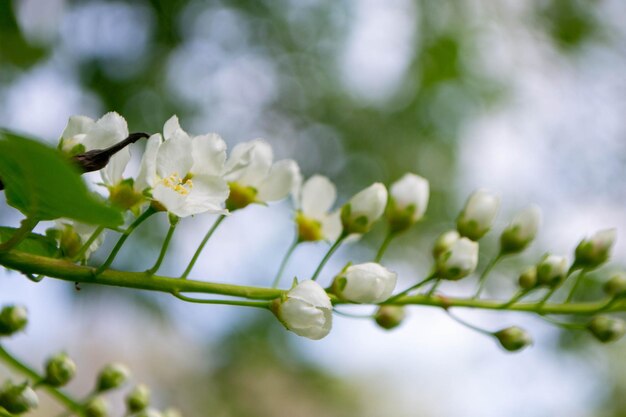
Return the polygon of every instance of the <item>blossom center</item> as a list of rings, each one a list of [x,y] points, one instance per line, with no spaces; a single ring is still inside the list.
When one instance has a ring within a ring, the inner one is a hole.
[[[193,187],[193,183],[190,177],[179,177],[178,173],[174,173],[167,177],[162,180],[163,185],[173,190],[182,195],[186,195],[190,192]]]

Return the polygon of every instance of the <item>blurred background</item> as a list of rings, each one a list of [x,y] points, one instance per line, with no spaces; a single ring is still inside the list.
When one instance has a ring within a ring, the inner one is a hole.
[[[570,256],[579,239],[603,227],[619,227],[614,262],[591,277],[601,281],[620,266],[626,254],[626,37],[626,3],[619,0],[493,0],[221,1],[136,0],[132,1],[0,0],[0,126],[24,131],[56,144],[70,114],[98,117],[111,109],[126,117],[131,131],[157,132],[173,113],[190,133],[218,132],[230,145],[262,136],[273,144],[277,158],[296,158],[306,176],[321,172],[337,182],[340,205],[355,192],[375,181],[390,183],[409,170],[430,179],[432,194],[426,220],[392,243],[384,263],[401,274],[400,289],[423,277],[430,266],[430,247],[436,235],[451,227],[469,192],[482,186],[501,194],[503,203],[495,231],[501,230],[515,211],[535,202],[543,208],[544,224],[537,242],[524,256],[508,259],[496,268],[488,288],[492,295],[508,296],[521,269],[547,251]],[[156,406],[176,405],[186,416],[389,416],[459,417],[626,416],[626,345],[600,346],[585,334],[563,333],[534,318],[512,313],[457,312],[470,321],[495,330],[515,323],[529,329],[536,345],[519,354],[507,354],[491,341],[450,321],[442,311],[414,306],[402,327],[388,333],[369,321],[336,317],[333,333],[316,343],[286,332],[270,314],[238,308],[187,304],[163,295],[84,286],[77,292],[72,284],[47,279],[37,285],[5,271],[0,272],[0,303],[25,303],[32,319],[27,333],[9,341],[8,347],[34,364],[63,349],[78,362],[79,376],[68,388],[79,397],[91,390],[98,368],[112,360],[130,364],[136,381],[153,387]],[[249,208],[230,217],[212,238],[192,276],[198,279],[268,286],[293,235],[291,203]],[[166,219],[154,217],[131,240],[114,265],[140,271],[152,265],[167,228]],[[214,218],[202,216],[181,222],[161,273],[179,275]],[[384,229],[381,224],[359,244],[343,247],[324,271],[323,284],[349,260],[369,261],[380,243]],[[322,243],[300,247],[286,271],[285,280],[311,273],[328,247]],[[497,232],[480,241],[483,266],[497,248]],[[475,280],[440,287],[448,295],[470,294]],[[19,216],[0,199],[1,224],[18,224]],[[60,408],[46,398],[36,416],[50,416]],[[599,297],[598,284],[589,283],[584,296]],[[114,402],[115,416],[123,413],[120,397]],[[110,235],[96,262],[116,238]],[[0,366],[2,378],[10,373]],[[131,149],[138,158],[141,147]]]

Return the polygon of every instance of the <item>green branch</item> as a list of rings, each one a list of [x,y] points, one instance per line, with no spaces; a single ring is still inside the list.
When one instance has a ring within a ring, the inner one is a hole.
[[[107,269],[95,277],[95,268],[73,264],[64,260],[54,259],[13,251],[0,254],[0,265],[25,273],[38,274],[71,282],[88,283],[178,294],[183,293],[195,293],[223,295],[246,298],[252,300],[270,300],[280,296],[286,291],[277,289],[200,281],[159,276],[148,277],[144,272],[126,272]],[[541,301],[527,302],[516,302],[507,306],[505,310],[545,314],[593,315],[599,312],[626,311],[626,300],[614,300],[609,303],[604,300],[593,302],[565,303],[545,303]],[[438,295],[428,295],[421,294],[393,297],[382,305],[418,305],[444,308],[457,307],[492,310],[503,310],[503,301],[466,298],[450,298]],[[347,302],[333,298],[334,305],[347,304]]]

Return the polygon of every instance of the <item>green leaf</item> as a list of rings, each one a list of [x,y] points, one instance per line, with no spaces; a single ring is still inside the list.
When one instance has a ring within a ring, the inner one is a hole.
[[[0,129],[0,178],[4,184],[7,202],[19,210],[27,217],[34,220],[50,220],[63,217],[90,224],[101,225],[107,227],[116,227],[124,222],[121,212],[105,203],[88,190],[82,179],[78,170],[58,151],[34,140]]]
[[[56,244],[56,241],[50,237],[32,233],[30,233],[25,239],[20,242],[16,248],[16,250],[28,253],[30,254],[54,258],[59,256],[59,251]],[[0,227],[0,242],[3,242],[7,240],[15,233],[17,229],[8,227]]]

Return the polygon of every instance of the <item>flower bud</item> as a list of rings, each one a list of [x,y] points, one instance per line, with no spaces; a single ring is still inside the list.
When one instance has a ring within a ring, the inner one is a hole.
[[[389,298],[395,288],[397,280],[397,274],[376,263],[371,262],[349,266],[334,279],[332,287],[335,294],[342,299],[358,303],[366,303],[377,304]]]
[[[3,307],[0,313],[0,336],[8,336],[18,332],[24,329],[28,322],[27,311],[24,307],[12,305]]]
[[[429,198],[429,184],[427,180],[417,175],[410,173],[406,173],[402,178],[391,185],[390,190],[389,203],[387,207],[386,216],[392,232],[400,232],[407,229],[423,217],[427,207]]]
[[[38,397],[34,390],[25,382],[21,384],[14,384],[8,380],[0,390],[0,406],[10,413],[13,414],[22,414],[38,407],[39,403]]]
[[[45,365],[46,372],[45,377],[45,383],[55,387],[60,387],[67,384],[75,375],[76,371],[76,365],[65,353],[61,353],[50,358]]]
[[[175,409],[169,408],[170,409],[166,409],[162,414],[162,417],[182,417],[182,413],[179,411]]]
[[[147,408],[150,402],[150,396],[151,396],[149,388],[145,384],[140,384],[135,387],[126,397],[126,402],[127,408],[130,413],[136,413],[141,411]]]
[[[596,316],[588,323],[587,327],[594,337],[603,343],[607,343],[615,341],[621,338],[626,332],[626,325],[624,321],[620,319],[607,316]]]
[[[490,230],[494,219],[498,211],[500,203],[499,197],[484,190],[478,190],[469,197],[464,208],[460,214],[457,221],[457,229],[461,235],[475,241],[479,240],[482,237]]]
[[[444,252],[437,260],[437,276],[442,279],[453,280],[458,280],[471,274],[476,268],[478,261],[478,255],[479,247],[478,243],[463,237],[454,242],[448,251]]]
[[[610,278],[605,284],[603,288],[606,294],[615,297],[622,297],[626,296],[626,273],[620,272]]]
[[[349,234],[355,233],[362,234],[369,231],[373,223],[377,221],[382,215],[385,209],[387,202],[387,189],[380,183],[374,183],[369,187],[359,192],[346,204],[341,208],[341,217],[344,233]]]
[[[450,249],[455,242],[460,239],[460,234],[455,230],[451,230],[440,235],[436,240],[433,247],[433,256],[435,260],[439,258],[442,254],[450,250]]]
[[[596,268],[604,263],[609,259],[611,250],[616,237],[616,233],[615,229],[608,229],[597,232],[589,238],[584,239],[580,242],[575,251],[575,260],[574,265],[581,268],[590,269]]]
[[[107,402],[101,397],[95,397],[88,401],[85,406],[84,411],[85,417],[107,417],[109,414],[109,407]]]
[[[513,352],[521,350],[528,346],[532,344],[532,339],[528,333],[523,329],[516,326],[512,326],[499,331],[493,334],[498,340],[501,346],[508,351]]]
[[[532,266],[528,268],[519,276],[518,281],[519,287],[525,290],[529,290],[534,288],[538,285],[537,274],[537,270],[536,266]]]
[[[388,305],[384,305],[379,307],[375,314],[375,320],[378,325],[386,330],[390,330],[400,325],[406,316],[406,309],[402,306]]]
[[[113,363],[105,366],[100,372],[97,383],[97,391],[101,392],[120,387],[125,383],[130,376],[130,372],[126,366],[122,364]]]
[[[547,286],[552,288],[562,283],[566,279],[568,270],[568,263],[566,258],[562,256],[552,255],[545,255],[537,266],[537,278],[539,285]]]
[[[502,233],[500,239],[500,250],[501,254],[514,254],[522,251],[533,241],[537,233],[541,220],[541,213],[539,208],[533,205],[519,213],[515,216],[510,224]]]
[[[330,331],[332,326],[332,305],[329,297],[325,290],[316,282],[311,280],[306,280],[297,285],[280,298],[273,301],[271,306],[272,310],[280,322],[289,330],[300,336],[315,340],[323,339]]]

